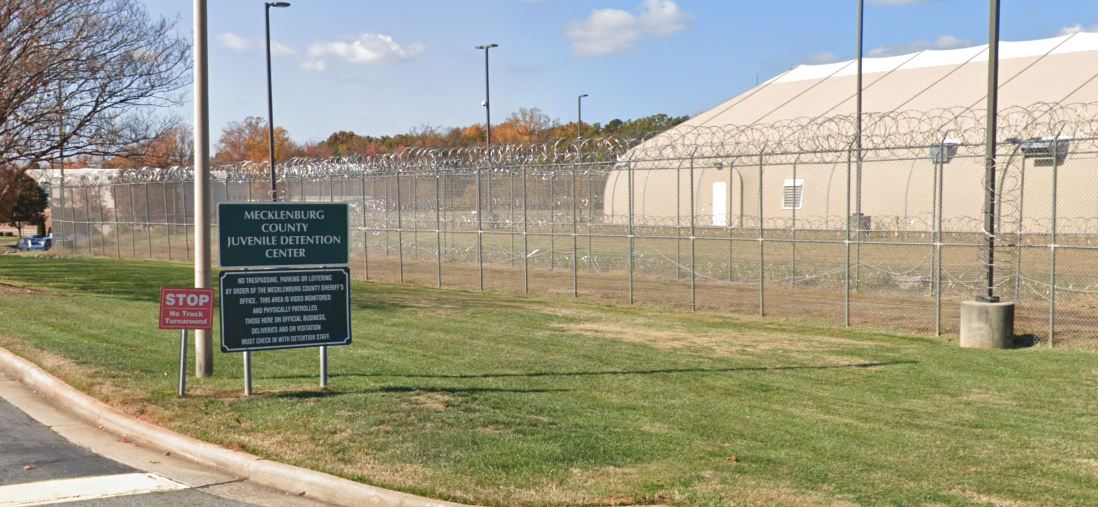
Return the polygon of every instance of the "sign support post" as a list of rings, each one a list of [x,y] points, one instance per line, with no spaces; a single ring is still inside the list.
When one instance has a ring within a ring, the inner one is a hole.
[[[323,345],[320,349],[320,388],[326,388],[328,384],[328,347]]]
[[[244,380],[244,395],[248,396],[252,395],[252,379],[251,360],[250,351],[245,351],[243,354]]]
[[[179,379],[178,377],[178,395],[180,398],[185,397],[186,385],[187,352],[187,330],[182,328],[180,336]]]

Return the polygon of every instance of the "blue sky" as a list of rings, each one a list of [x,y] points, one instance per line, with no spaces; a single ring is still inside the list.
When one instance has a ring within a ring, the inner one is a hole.
[[[577,94],[584,93],[584,121],[603,122],[655,114],[694,115],[729,99],[795,65],[854,58],[856,0],[292,0],[292,7],[272,10],[273,68],[276,124],[285,127],[296,141],[319,141],[338,129],[373,135],[402,133],[421,125],[462,126],[483,121],[483,53],[473,47],[491,41],[501,46],[491,51],[493,122],[499,122],[519,107],[536,107],[562,122],[574,121]],[[209,0],[211,119],[214,141],[226,123],[250,116],[266,117],[263,0]],[[987,43],[987,0],[866,0],[864,46],[867,55],[898,53],[927,48],[952,48]],[[1098,5],[1092,0],[1003,0],[1001,39],[1022,40],[1057,36],[1068,30],[1098,30]],[[153,14],[178,19],[179,32],[191,36],[191,0],[143,0]],[[191,115],[189,103],[176,112],[189,121]]]

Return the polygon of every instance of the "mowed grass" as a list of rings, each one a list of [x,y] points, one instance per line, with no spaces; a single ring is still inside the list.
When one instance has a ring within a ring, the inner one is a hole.
[[[255,353],[255,396],[243,398],[241,356],[215,353],[215,376],[191,380],[188,398],[175,398],[178,332],[156,330],[158,287],[190,284],[189,265],[36,255],[0,257],[0,345],[32,359],[79,388],[139,417],[223,446],[381,486],[455,501],[493,505],[620,505],[624,504],[735,505],[919,504],[924,505],[1097,505],[1098,497],[1098,354],[1037,348],[1002,351],[960,350],[948,342],[808,325],[804,323],[589,304],[566,299],[532,298],[356,282],[353,289],[354,345],[331,349],[331,387],[318,388],[316,349]]]

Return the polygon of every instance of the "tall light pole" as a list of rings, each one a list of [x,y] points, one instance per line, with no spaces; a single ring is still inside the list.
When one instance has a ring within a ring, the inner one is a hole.
[[[585,93],[577,96],[577,138],[580,134],[580,130],[583,126],[582,115],[582,99],[589,96],[589,95]]]
[[[270,7],[280,8],[289,7],[290,3],[281,1],[279,2],[265,2],[265,17],[266,51],[268,106],[269,128],[269,147],[271,190],[272,201],[278,201],[276,180],[275,139],[275,129],[273,117],[273,104],[271,58],[270,15]]]
[[[485,97],[483,105],[485,109],[486,117],[486,151],[490,159],[491,137],[490,95],[489,53],[489,49],[498,47],[498,44],[490,43],[489,44],[479,45],[474,48],[484,51],[485,91]]]
[[[476,46],[475,49],[479,49],[484,51],[485,91],[485,98],[483,104],[486,115],[486,160],[491,167],[491,127],[490,104],[490,85],[489,62],[489,49],[498,47],[498,44],[491,43]],[[492,177],[490,169],[489,174],[487,188],[488,200],[488,212],[491,217],[493,213],[491,185]]]

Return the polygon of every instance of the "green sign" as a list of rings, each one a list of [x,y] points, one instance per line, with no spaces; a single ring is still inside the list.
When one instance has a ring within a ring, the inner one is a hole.
[[[236,352],[273,349],[344,345],[351,344],[350,293],[350,277],[348,268],[308,269],[222,272],[220,277],[221,339],[221,352]]]
[[[348,205],[344,203],[220,203],[218,207],[219,241],[219,259],[221,267],[269,267],[319,265],[339,265],[348,263],[349,239]]]

